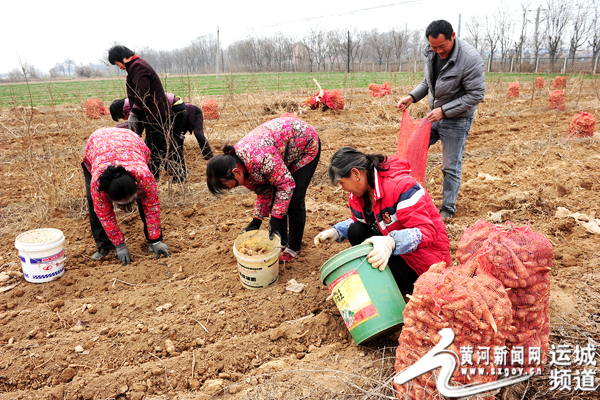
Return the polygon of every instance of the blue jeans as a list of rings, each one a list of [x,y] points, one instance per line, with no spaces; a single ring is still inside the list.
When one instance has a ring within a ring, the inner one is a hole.
[[[430,146],[441,140],[442,144],[443,163],[442,170],[444,178],[443,182],[442,205],[439,211],[445,211],[451,214],[456,213],[456,203],[461,183],[462,162],[462,158],[468,134],[474,117],[472,115],[468,117],[458,118],[444,118],[431,124]]]

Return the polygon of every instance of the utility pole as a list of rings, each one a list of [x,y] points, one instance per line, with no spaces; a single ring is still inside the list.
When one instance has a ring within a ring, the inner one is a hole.
[[[539,23],[541,6],[538,6],[536,14],[536,20],[534,37],[535,43],[535,58],[537,59],[539,51],[538,36]]]
[[[217,32],[216,51],[216,75],[217,81],[219,78],[219,60],[220,56],[219,37],[219,29],[217,26]]]
[[[459,14],[458,25],[457,36],[460,37],[461,27],[461,14]]]
[[[347,41],[347,73],[350,73],[350,53],[351,55],[350,47],[351,43],[350,42],[350,33],[348,30]]]

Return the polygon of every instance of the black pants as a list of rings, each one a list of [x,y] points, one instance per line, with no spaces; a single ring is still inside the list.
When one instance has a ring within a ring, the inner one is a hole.
[[[185,104],[181,104],[173,107],[173,114],[162,118],[158,121],[144,123],[146,131],[146,144],[151,152],[149,167],[155,179],[159,181],[161,168],[166,167],[171,175],[182,182],[187,176],[187,171],[183,151],[183,140],[182,135],[187,113]]]
[[[210,145],[204,133],[203,126],[203,115],[202,111],[198,106],[194,106],[196,114],[193,133],[196,138],[201,150],[204,159],[207,160],[211,159],[213,157],[213,153]]]
[[[321,144],[319,139],[319,149],[317,154],[313,160],[306,165],[296,171],[292,175],[296,185],[289,205],[287,214],[283,216],[281,220],[282,238],[282,244],[297,252],[301,250],[302,241],[306,220],[306,216],[305,197],[307,189],[316,169],[321,155]],[[288,239],[288,219],[289,221],[289,242]]]
[[[417,273],[411,268],[401,256],[392,256],[388,259],[388,265],[401,292],[412,294],[414,283],[418,277]],[[348,238],[352,246],[359,245],[365,240],[376,235],[368,224],[356,221],[350,227],[348,233]]]
[[[84,163],[81,163],[84,175],[86,188],[86,194],[88,205],[89,217],[91,230],[98,250],[104,248],[108,250],[115,247],[114,246],[108,237],[96,213],[95,213],[93,201],[91,194],[91,183],[92,175],[87,169]],[[140,198],[137,201],[138,210],[143,223],[145,237],[149,242],[149,239],[143,207]]]

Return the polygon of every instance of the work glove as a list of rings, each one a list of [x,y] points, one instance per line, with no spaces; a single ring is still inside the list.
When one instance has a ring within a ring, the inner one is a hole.
[[[281,232],[281,228],[280,224],[282,219],[271,216],[269,226],[269,240],[273,240],[275,234],[277,234],[281,240],[282,237]]]
[[[373,268],[377,268],[381,271],[384,270],[392,253],[395,248],[395,241],[392,237],[388,236],[372,236],[364,241],[363,243],[373,243],[373,250],[367,255],[367,259]]]
[[[262,220],[258,218],[253,218],[251,222],[247,225],[247,227],[242,230],[241,233],[242,233],[259,229],[262,223]]]
[[[334,228],[331,228],[321,232],[314,238],[314,242],[315,246],[319,246],[322,244],[329,244],[339,239],[339,235],[338,231]]]
[[[148,251],[156,254],[156,258],[159,259],[161,254],[165,256],[165,257],[169,257],[168,246],[160,241],[158,242],[149,244],[149,248]]]
[[[131,263],[131,257],[128,249],[125,243],[124,243],[117,246],[116,245],[116,250],[115,257],[125,265]]]

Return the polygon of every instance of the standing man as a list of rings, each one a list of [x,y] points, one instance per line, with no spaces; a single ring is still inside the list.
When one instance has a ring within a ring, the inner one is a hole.
[[[112,65],[116,65],[122,70],[127,70],[127,95],[131,109],[129,120],[130,126],[135,126],[138,121],[143,123],[146,130],[146,144],[151,152],[149,167],[154,177],[158,181],[162,164],[167,158],[167,152],[177,152],[177,145],[174,139],[180,132],[175,135],[170,131],[173,117],[170,113],[169,104],[159,77],[155,70],[144,60],[140,58],[130,49],[121,45],[115,45],[108,51],[108,60]],[[180,179],[185,177],[173,177]]]
[[[443,156],[443,192],[440,213],[444,221],[450,220],[456,211],[456,202],[461,183],[462,157],[466,141],[477,105],[483,100],[485,92],[485,78],[483,61],[478,51],[470,45],[457,37],[450,23],[444,20],[435,20],[427,27],[425,35],[431,45],[423,51],[425,58],[424,80],[407,96],[401,99],[397,106],[402,110],[428,95],[428,101],[431,110],[427,117],[432,124],[429,147],[441,139]]]

